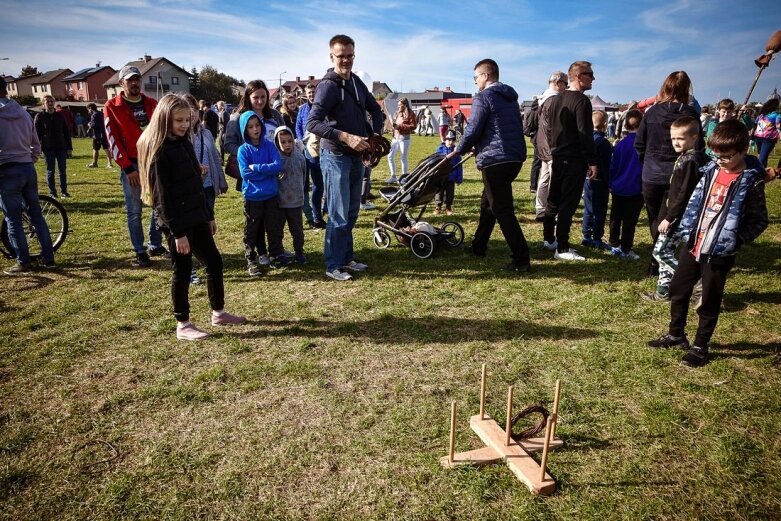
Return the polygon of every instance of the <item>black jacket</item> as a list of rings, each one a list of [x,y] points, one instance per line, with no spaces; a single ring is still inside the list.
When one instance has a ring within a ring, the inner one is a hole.
[[[702,175],[700,169],[710,161],[704,151],[692,149],[684,153],[676,160],[670,180],[670,186],[665,204],[661,210],[657,221],[666,220],[676,225],[682,217],[691,196]]]
[[[158,224],[163,230],[167,230],[177,238],[185,236],[187,231],[197,225],[205,224],[214,219],[213,214],[207,205],[200,173],[200,167],[191,142],[187,139],[168,137],[150,166],[150,182],[152,190],[153,204],[157,212]]]
[[[591,100],[581,92],[568,90],[550,99],[550,106],[548,110],[548,143],[553,157],[570,158],[580,158],[590,165],[595,165],[597,161],[594,145],[593,134],[592,109]]]
[[[35,115],[34,125],[43,151],[53,151],[72,150],[72,145],[70,132],[66,121],[63,115],[57,112],[51,113],[44,111]]]

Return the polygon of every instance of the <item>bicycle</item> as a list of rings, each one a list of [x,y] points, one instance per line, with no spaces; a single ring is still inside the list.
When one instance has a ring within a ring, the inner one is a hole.
[[[39,195],[39,199],[43,216],[49,228],[53,247],[55,251],[65,242],[69,229],[68,215],[62,204],[53,197],[46,195]],[[22,226],[28,241],[31,259],[36,260],[40,258],[41,252],[36,230],[31,222],[27,210],[22,209]],[[13,259],[17,256],[9,238],[7,221],[3,219],[0,229],[0,254],[9,259]]]

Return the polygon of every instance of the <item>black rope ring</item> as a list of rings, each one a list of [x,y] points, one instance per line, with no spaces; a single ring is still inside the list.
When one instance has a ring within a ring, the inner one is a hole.
[[[84,474],[93,474],[100,471],[94,468],[99,465],[109,463],[119,458],[119,451],[112,443],[102,440],[97,439],[88,441],[73,450],[71,454],[71,462],[75,463],[76,455],[91,446],[97,446],[107,448],[111,455],[107,458],[89,463],[79,465],[79,471]]]
[[[520,411],[513,416],[511,420],[511,437],[514,439],[526,439],[530,438],[544,430],[549,414],[548,410],[541,405],[531,405]],[[512,428],[519,420],[536,413],[541,414],[541,420],[536,424],[519,433],[515,434],[512,433]]]
[[[366,167],[373,168],[378,165],[382,157],[386,156],[390,153],[391,144],[386,137],[379,135],[373,135],[367,138],[370,147],[362,153],[363,162]]]

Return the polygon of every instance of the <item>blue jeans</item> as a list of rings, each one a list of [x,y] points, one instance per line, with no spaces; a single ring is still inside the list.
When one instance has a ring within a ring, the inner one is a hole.
[[[592,239],[597,241],[601,241],[604,235],[605,222],[607,214],[609,195],[609,188],[607,182],[601,179],[596,180],[586,180],[583,191],[583,195],[584,207],[582,225],[582,234],[584,239]]]
[[[66,164],[67,154],[67,150],[48,150],[43,152],[46,165],[46,178],[49,190],[52,195],[57,194],[54,175],[55,165],[55,160],[59,171],[60,188],[62,193],[67,193]]]
[[[322,221],[322,201],[324,193],[323,173],[322,172],[319,158],[312,158],[308,151],[309,150],[305,150],[305,154],[307,170],[307,174],[311,177],[312,187],[311,204],[313,221],[317,222]]]
[[[8,228],[9,238],[17,256],[17,262],[22,265],[29,265],[31,261],[27,240],[23,227],[22,210],[26,209],[41,246],[42,257],[44,261],[54,262],[54,255],[49,228],[43,217],[38,196],[37,177],[35,169],[32,163],[4,164],[0,169],[0,208],[4,213]]]
[[[352,231],[356,223],[360,207],[360,197],[364,170],[364,166],[360,155],[349,155],[322,149],[320,157],[320,163],[323,173],[329,218],[326,228],[324,250],[324,258],[327,271],[338,269],[354,260]]]
[[[755,137],[754,139],[757,145],[759,154],[759,159],[763,166],[767,167],[768,159],[771,153],[777,142],[777,140],[762,138]]]
[[[128,181],[126,173],[123,168],[120,174],[125,202],[127,217],[127,221],[130,238],[135,254],[146,252],[147,248],[144,244],[144,237],[142,223],[142,211],[141,190],[140,186],[131,186]],[[162,247],[162,240],[161,233],[157,225],[157,216],[153,207],[150,215],[149,232],[149,248],[156,248]]]

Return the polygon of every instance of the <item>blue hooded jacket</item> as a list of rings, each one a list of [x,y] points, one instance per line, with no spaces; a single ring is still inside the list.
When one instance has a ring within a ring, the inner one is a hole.
[[[260,142],[257,146],[252,144],[246,134],[246,128],[249,121],[252,117],[259,119],[253,111],[246,111],[240,117],[239,125],[244,142],[238,149],[237,158],[242,179],[242,193],[245,201],[266,201],[278,195],[278,180],[277,175],[282,167],[281,157],[274,144],[269,140],[265,138],[265,128],[263,124],[260,125]]]
[[[476,166],[481,169],[500,163],[526,161],[526,146],[523,131],[523,127],[517,93],[511,86],[496,82],[474,96],[471,114],[465,133],[456,151],[461,155],[475,147],[476,151]]]

